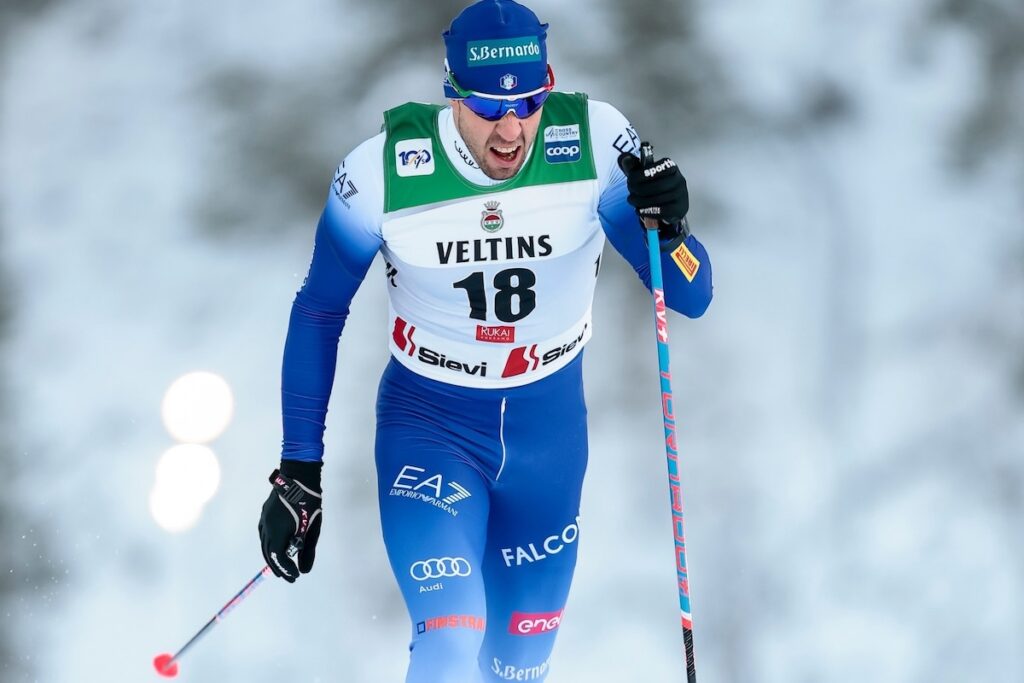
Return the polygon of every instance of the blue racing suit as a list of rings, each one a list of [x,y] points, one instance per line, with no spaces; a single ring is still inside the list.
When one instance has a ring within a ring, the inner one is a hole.
[[[377,402],[376,459],[380,510],[385,547],[410,615],[411,653],[407,683],[544,680],[573,575],[580,531],[579,504],[588,451],[581,351],[555,373],[514,386],[466,386],[429,377],[397,359],[417,337],[396,324],[394,339],[401,343],[381,377]],[[384,133],[358,147],[339,168],[317,229],[312,263],[292,308],[282,370],[283,459],[321,461],[325,420],[334,374],[338,342],[354,295],[376,254],[387,249],[387,235],[382,233],[385,141]],[[650,289],[648,250],[634,209],[626,202],[626,183],[614,160],[620,152],[636,150],[638,138],[624,117],[606,103],[589,102],[590,132],[600,191],[595,211],[605,236]],[[705,249],[693,235],[684,242],[699,268],[687,271],[668,254],[662,255],[667,306],[690,317],[701,316],[711,300],[711,266]],[[457,132],[441,126],[435,152],[471,181],[485,186],[487,179],[464,152],[467,147]],[[470,365],[434,356],[434,363],[468,372]],[[492,212],[484,217],[492,227],[501,216]],[[385,274],[393,287],[395,273],[388,262]]]

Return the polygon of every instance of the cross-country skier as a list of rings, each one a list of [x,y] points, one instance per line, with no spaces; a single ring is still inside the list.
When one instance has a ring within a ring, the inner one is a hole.
[[[387,339],[392,358],[382,374],[377,403],[376,459],[380,513],[386,550],[411,618],[411,652],[407,683],[461,683],[544,680],[574,571],[581,526],[578,513],[588,450],[581,353],[592,332],[591,305],[606,238],[650,288],[646,235],[637,215],[659,217],[667,306],[689,317],[700,317],[712,299],[709,255],[687,228],[688,191],[680,169],[668,158],[641,169],[638,136],[619,110],[578,93],[556,92],[546,49],[546,28],[531,10],[510,0],[481,0],[465,9],[444,34],[446,107],[409,103],[385,112],[383,131],[355,148],[338,167],[318,226],[309,274],[293,303],[283,362],[283,453],[258,525],[264,554],[275,574],[290,582],[311,569],[321,529],[321,474],[325,417],[335,372],[337,345],[354,295],[378,252],[383,255],[389,304]],[[294,562],[286,551],[297,534],[305,541]]]

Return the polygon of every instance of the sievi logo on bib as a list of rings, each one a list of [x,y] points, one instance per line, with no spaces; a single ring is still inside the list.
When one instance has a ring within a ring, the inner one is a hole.
[[[428,138],[419,138],[400,141],[396,143],[395,149],[396,157],[396,167],[398,176],[403,177],[431,175],[435,169],[432,140]]]
[[[553,164],[578,162],[581,158],[581,151],[580,132],[578,123],[573,125],[549,126],[544,129],[544,151],[547,162]]]
[[[536,370],[543,365],[547,365],[557,360],[573,350],[584,340],[589,323],[585,323],[579,335],[567,343],[555,347],[538,354],[537,344],[517,347],[511,350],[506,360],[506,364],[502,374],[502,378],[512,377]]]

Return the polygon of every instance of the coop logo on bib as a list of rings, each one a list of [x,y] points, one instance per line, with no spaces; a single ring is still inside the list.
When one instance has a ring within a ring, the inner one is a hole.
[[[398,141],[395,147],[397,176],[404,177],[429,175],[434,172],[435,168],[432,140],[428,137]]]
[[[581,151],[580,132],[578,124],[567,125],[549,126],[544,129],[544,141],[545,159],[551,164],[578,162],[581,158]]]

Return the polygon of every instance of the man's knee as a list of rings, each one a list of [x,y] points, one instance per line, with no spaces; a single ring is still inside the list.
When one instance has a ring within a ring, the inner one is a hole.
[[[452,625],[446,620],[442,630],[434,630],[438,623],[421,622],[416,625],[417,634],[411,646],[410,663],[406,683],[482,683],[478,661],[479,653],[483,638],[483,618],[479,619],[479,629],[476,628],[476,618],[467,618],[465,624]]]

